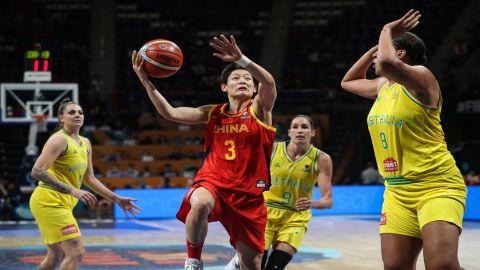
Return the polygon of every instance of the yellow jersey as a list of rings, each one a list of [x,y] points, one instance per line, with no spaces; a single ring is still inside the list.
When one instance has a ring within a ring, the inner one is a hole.
[[[440,179],[447,179],[451,176],[459,173],[455,160],[448,150],[440,123],[441,101],[438,107],[427,106],[421,103],[412,96],[404,86],[397,83],[390,85],[389,82],[382,86],[374,103],[368,115],[367,122],[377,162],[378,170],[385,179],[387,186],[392,186],[429,181],[435,181]]]
[[[272,155],[270,167],[271,181],[271,188],[263,193],[267,206],[296,211],[295,204],[298,199],[302,197],[306,197],[311,199],[313,190],[318,178],[317,160],[320,153],[318,149],[311,145],[305,154],[295,161],[291,160],[287,153],[287,142],[278,142],[274,144],[274,149]]]
[[[86,138],[80,136],[81,145],[80,145],[64,131],[60,130],[54,134],[56,135],[65,136],[67,143],[67,150],[58,157],[47,171],[58,180],[78,189],[82,186],[83,178],[88,166],[88,143]],[[78,200],[72,196],[64,193],[57,192],[56,196],[66,203],[72,208],[77,204]],[[38,186],[45,188],[53,190],[53,188],[40,181]],[[46,200],[50,199],[53,197],[45,198]]]

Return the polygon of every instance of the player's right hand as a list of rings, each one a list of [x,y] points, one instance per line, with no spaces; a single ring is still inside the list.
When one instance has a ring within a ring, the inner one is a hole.
[[[79,189],[73,188],[70,193],[72,196],[80,200],[87,205],[92,205],[96,203],[97,199],[95,195],[87,191]]]
[[[148,80],[148,76],[146,72],[143,67],[144,61],[145,61],[141,55],[141,54],[134,50],[132,53],[132,67],[136,74],[139,78],[142,83],[143,83],[144,80]]]
[[[233,62],[239,60],[242,56],[243,55],[240,49],[236,43],[235,39],[233,35],[230,35],[230,40],[222,34],[220,37],[214,37],[212,43],[211,41],[209,45],[217,51],[217,52],[213,54],[216,57],[224,61],[229,62]]]

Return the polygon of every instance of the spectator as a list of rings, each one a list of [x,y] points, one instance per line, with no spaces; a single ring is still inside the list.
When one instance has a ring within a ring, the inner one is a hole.
[[[141,158],[142,161],[152,161],[154,160],[154,156],[149,153],[149,151],[145,150],[142,155]]]
[[[109,162],[120,161],[121,158],[120,157],[118,153],[109,153],[105,155],[102,160],[104,162]]]
[[[101,172],[98,168],[98,167],[94,165],[93,168],[95,177],[99,179],[103,177],[102,176]]]
[[[187,159],[197,159],[197,156],[193,150],[189,150],[185,155],[184,158]]]
[[[193,139],[193,143],[196,144],[203,144],[203,142],[202,138],[198,137],[200,136],[195,136]]]
[[[472,171],[469,171],[471,172],[465,175],[464,174],[465,183],[468,185],[480,185],[480,175],[476,174]]]
[[[169,157],[170,158],[168,159],[179,160],[183,158],[183,154],[182,154],[179,146],[175,146],[172,152],[170,153]]]
[[[0,210],[1,218],[6,220],[10,220],[14,219],[14,209],[20,198],[19,198],[16,185],[12,182],[5,179],[0,178]]]
[[[137,188],[145,189],[150,188],[152,187],[145,183],[145,181],[141,178],[139,178],[137,182]]]
[[[160,176],[164,177],[166,179],[172,177],[174,177],[178,175],[177,172],[173,171],[173,170],[170,163],[166,163],[163,168],[160,174]]]
[[[183,170],[182,175],[184,177],[190,178],[194,178],[195,177],[198,170],[199,169],[195,166],[189,166],[187,167]]]
[[[373,163],[372,161],[368,161],[366,165],[366,167],[362,172],[361,174],[362,184],[367,185],[374,185],[383,184],[383,179],[376,168],[375,168]]]
[[[149,177],[153,176],[153,173],[151,171],[149,166],[147,165],[145,165],[143,169],[142,176],[143,177]]]
[[[133,179],[129,179],[131,180],[128,180],[127,184],[122,188],[126,189],[130,189],[135,188],[134,183],[133,184],[134,180]]]
[[[122,174],[122,176],[127,177],[138,177],[138,171],[135,167],[133,163],[129,163],[127,168]]]
[[[150,136],[146,136],[141,140],[140,139],[139,144],[142,145],[148,145],[153,144],[153,141],[151,137]]]
[[[122,176],[122,172],[119,169],[117,164],[113,164],[113,167],[107,171],[106,176],[107,178],[111,178],[120,177]]]
[[[168,144],[168,142],[167,138],[163,136],[159,136],[157,139],[157,142],[155,143],[160,144]]]

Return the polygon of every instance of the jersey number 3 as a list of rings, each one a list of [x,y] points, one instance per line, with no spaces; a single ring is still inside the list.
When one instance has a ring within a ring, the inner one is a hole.
[[[225,159],[228,160],[234,160],[236,158],[235,143],[233,140],[226,140],[223,144],[230,147],[226,150],[229,152],[225,154]]]

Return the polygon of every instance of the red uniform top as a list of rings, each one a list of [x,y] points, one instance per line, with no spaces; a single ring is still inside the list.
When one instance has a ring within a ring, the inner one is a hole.
[[[228,189],[236,192],[254,195],[259,195],[270,187],[270,180],[269,165],[275,134],[275,128],[269,126],[261,122],[255,114],[253,108],[251,101],[241,113],[231,114],[225,111],[228,107],[228,103],[216,105],[210,110],[205,135],[205,145],[204,149],[206,156],[204,163],[198,172],[195,181],[203,180],[208,182],[219,188]]]

